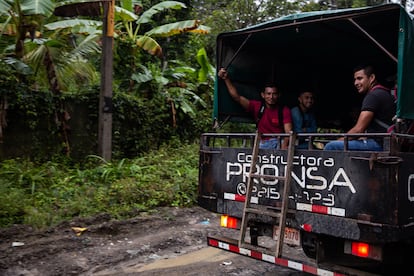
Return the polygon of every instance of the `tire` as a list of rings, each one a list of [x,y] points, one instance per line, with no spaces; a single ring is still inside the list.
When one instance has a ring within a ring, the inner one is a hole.
[[[304,252],[306,256],[312,259],[316,259],[317,253],[317,244],[318,240],[317,236],[311,233],[305,232],[306,231],[301,231],[301,245]]]

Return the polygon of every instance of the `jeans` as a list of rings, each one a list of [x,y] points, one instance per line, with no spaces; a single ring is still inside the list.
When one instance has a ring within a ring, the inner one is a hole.
[[[260,143],[259,148],[262,149],[273,149],[277,148],[278,144],[278,139],[276,138],[272,138],[265,140],[261,140]]]
[[[367,139],[363,140],[352,140],[348,141],[348,150],[361,151],[381,151],[384,149],[373,139]],[[325,145],[324,150],[344,150],[344,141],[338,141],[332,141],[328,143]]]

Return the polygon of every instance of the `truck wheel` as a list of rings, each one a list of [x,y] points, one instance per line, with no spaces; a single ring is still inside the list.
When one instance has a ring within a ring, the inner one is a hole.
[[[314,259],[316,259],[317,251],[317,244],[318,240],[316,235],[303,231],[301,231],[301,245],[304,252],[307,257]]]

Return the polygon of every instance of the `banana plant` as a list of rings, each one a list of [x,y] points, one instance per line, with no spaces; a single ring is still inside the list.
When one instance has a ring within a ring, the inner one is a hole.
[[[12,28],[15,32],[15,51],[16,57],[21,58],[24,54],[24,43],[28,35],[31,39],[35,39],[36,34],[42,27],[42,19],[47,18],[52,15],[54,7],[54,2],[51,0],[0,0],[0,14],[5,20],[2,24],[2,29],[1,34],[3,34],[6,28]]]
[[[76,78],[71,76],[77,76],[84,80],[90,80],[96,77],[92,64],[86,58],[92,53],[100,53],[100,48],[99,44],[101,23],[91,20],[70,20],[54,21],[48,24],[47,22],[56,19],[52,16],[55,6],[54,0],[0,0],[0,18],[5,20],[0,23],[1,29],[0,37],[2,53],[0,57],[17,71],[23,74],[35,74],[36,87],[48,87],[56,93],[60,93],[70,86],[69,82],[75,83]],[[11,43],[10,38],[14,38],[15,42]],[[55,88],[59,87],[59,92]]]
[[[181,34],[187,32],[203,34],[207,34],[210,30],[208,26],[201,25],[199,20],[188,20],[176,22],[155,27],[149,31],[142,33],[141,31],[142,25],[152,23],[152,17],[157,14],[169,10],[177,10],[186,8],[186,5],[177,1],[164,1],[154,5],[140,15],[137,15],[133,12],[142,9],[139,5],[130,1],[132,0],[121,0],[121,7],[116,7],[116,21],[120,20],[117,26],[117,30],[121,29],[121,26],[125,28],[125,33],[120,32],[120,35],[125,37],[135,43],[139,47],[151,54],[160,57],[163,55],[161,47],[155,38],[158,37],[166,37]]]
[[[215,77],[215,68],[209,61],[205,49],[202,48],[198,50],[196,58],[201,69],[198,69],[188,66],[184,63],[179,61],[170,61],[168,67],[163,70],[157,67],[153,66],[144,69],[142,73],[134,73],[131,78],[138,82],[147,82],[154,81],[158,90],[164,97],[171,108],[172,120],[173,127],[177,127],[177,112],[178,110],[192,118],[196,116],[197,107],[207,108],[207,103],[197,94],[200,94],[200,87],[201,85],[209,87],[209,92],[213,88]]]
[[[63,139],[63,143],[67,154],[70,154],[69,140],[67,135],[69,115],[65,110],[61,94],[66,91],[68,86],[78,84],[80,79],[87,83],[91,80],[98,78],[95,68],[88,58],[94,53],[99,53],[100,48],[98,44],[100,36],[99,25],[87,20],[79,20],[75,23],[66,21],[56,21],[52,15],[56,4],[51,0],[0,0],[0,18],[5,20],[1,23],[2,33],[15,38],[14,48],[4,44],[2,57],[7,63],[15,68],[23,68],[28,72],[33,74],[36,87],[49,89],[52,93],[56,95],[54,105],[56,126]],[[47,24],[48,20],[54,22]],[[27,68],[31,68],[30,72]]]
[[[121,7],[118,9],[116,14],[124,16],[118,18],[117,30],[126,30],[119,33],[121,39],[130,41],[130,45],[135,45],[139,48],[131,47],[131,56],[135,57],[139,56],[138,49],[141,49],[153,55],[163,59],[163,63],[161,67],[151,66],[148,68],[142,64],[132,61],[130,68],[133,68],[129,85],[129,91],[133,90],[134,80],[138,87],[147,83],[153,83],[153,87],[158,87],[157,92],[162,94],[171,107],[171,113],[173,120],[173,126],[176,126],[177,109],[191,117],[195,116],[195,111],[194,107],[198,104],[206,107],[206,103],[196,94],[197,90],[197,83],[196,78],[191,77],[195,75],[195,69],[174,61],[166,62],[163,56],[163,52],[162,48],[156,39],[178,35],[185,33],[208,34],[210,30],[207,26],[201,25],[199,20],[187,20],[170,23],[157,26],[146,32],[142,31],[147,24],[156,25],[153,19],[155,15],[162,13],[168,10],[178,10],[187,8],[185,4],[177,1],[164,1],[159,3],[144,11],[140,5],[132,2],[131,0],[120,0]]]
[[[32,73],[32,71],[21,59],[24,55],[24,47],[26,39],[28,38],[33,40],[39,32],[42,27],[42,19],[48,17],[53,13],[54,3],[52,0],[0,0],[0,37],[2,53],[0,57],[4,63],[9,65],[16,70],[16,72],[23,75]],[[1,116],[0,123],[0,133],[2,134],[6,124],[7,100],[6,95],[2,95],[0,102],[0,112]]]
[[[14,47],[3,47],[3,57],[8,56],[9,64],[28,63],[37,75],[37,84],[44,80],[43,84],[48,87],[55,94],[60,95],[69,85],[66,80],[87,79],[96,75],[87,56],[100,51],[99,41],[102,28],[101,22],[82,19],[56,20],[51,16],[56,5],[53,0],[0,0],[0,19],[6,19],[0,23],[1,35],[7,32],[15,35]],[[209,32],[208,27],[202,26],[198,20],[190,20],[177,22],[156,27],[145,33],[141,32],[141,26],[150,23],[154,15],[169,9],[177,9],[186,8],[185,4],[175,1],[164,1],[153,6],[139,15],[134,13],[139,6],[135,4],[130,0],[120,0],[121,6],[115,6],[116,39],[128,39],[140,48],[155,56],[162,57],[162,50],[155,38],[175,35],[188,32],[205,34]],[[63,104],[60,100],[56,103],[56,123],[62,134],[68,156],[70,149],[66,132],[69,115],[65,111]],[[88,2],[84,0],[72,0],[58,3],[59,5]],[[181,109],[191,112],[183,103]],[[54,22],[47,23],[49,19]]]
[[[99,40],[102,22],[91,20],[80,19],[60,20],[45,24],[47,18],[51,16],[55,7],[54,1],[50,0],[0,0],[0,13],[6,20],[1,23],[2,30],[0,37],[8,29],[14,29],[15,47],[4,47],[2,51],[7,53],[8,64],[14,64],[16,69],[23,68],[29,73],[27,66],[23,66],[21,61],[29,61],[33,64],[41,64],[42,58],[46,58],[51,62],[64,64],[68,70],[58,66],[54,76],[49,76],[61,83],[50,86],[60,85],[61,89],[65,89],[64,80],[74,79],[61,76],[63,72],[68,73],[71,65],[78,64],[84,54],[89,54],[93,51],[100,52]],[[153,6],[139,15],[134,13],[139,6],[131,0],[120,0],[120,6],[115,6],[115,17],[117,38],[127,38],[136,45],[151,54],[160,57],[162,56],[162,48],[154,38],[176,35],[186,32],[205,34],[209,32],[209,28],[200,24],[200,20],[189,20],[176,22],[156,27],[145,33],[140,32],[141,26],[152,22],[152,16],[170,9],[176,10],[186,8],[185,4],[175,1],[163,1]],[[63,39],[69,39],[65,35],[71,37],[76,36],[77,40],[84,39],[69,52]],[[86,3],[91,1],[81,0],[69,0],[57,4],[56,6],[78,3]],[[48,30],[55,32],[47,35],[43,32]],[[88,68],[84,66],[75,66],[72,68]],[[25,53],[25,48],[31,52]]]

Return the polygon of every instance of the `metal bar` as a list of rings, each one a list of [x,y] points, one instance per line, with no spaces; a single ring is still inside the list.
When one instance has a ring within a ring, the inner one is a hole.
[[[225,68],[227,71],[229,67],[239,53],[240,51],[244,46],[250,37],[251,37],[252,33],[249,33],[248,35],[238,49],[232,57],[231,59]]]
[[[373,37],[358,24],[351,18],[348,18],[349,21],[355,26],[370,39],[383,51],[393,60],[397,63],[398,61],[398,59],[384,47]]]

